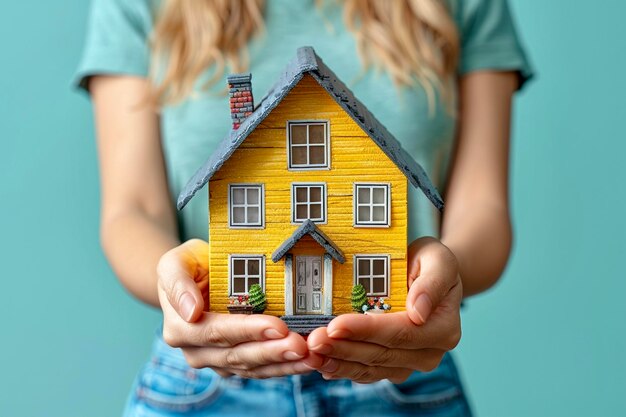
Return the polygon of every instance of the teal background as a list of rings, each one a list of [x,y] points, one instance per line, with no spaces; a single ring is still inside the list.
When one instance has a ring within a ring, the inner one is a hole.
[[[626,302],[626,282],[622,268],[626,247],[626,198],[622,168],[626,146],[623,124],[626,114],[626,56],[624,52],[626,3],[622,1],[510,0],[538,77],[516,100],[512,162],[512,188],[516,243],[510,265],[496,289],[468,301],[463,315],[464,337],[456,353],[475,410],[479,416],[626,416]],[[159,314],[126,295],[106,263],[98,243],[98,175],[90,106],[87,100],[69,89],[69,79],[78,61],[83,40],[88,1],[68,0],[61,3],[25,1],[4,3],[0,15],[0,307],[0,416],[119,416],[132,379],[146,357]]]

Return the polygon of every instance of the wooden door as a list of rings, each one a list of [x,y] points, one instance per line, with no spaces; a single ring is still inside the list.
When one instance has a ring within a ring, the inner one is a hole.
[[[296,295],[295,310],[296,314],[321,314],[322,310],[322,289],[323,285],[322,272],[322,258],[319,256],[296,256]]]

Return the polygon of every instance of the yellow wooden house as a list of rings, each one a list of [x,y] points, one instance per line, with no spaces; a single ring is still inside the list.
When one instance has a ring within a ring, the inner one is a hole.
[[[230,100],[233,128],[218,149],[198,171],[181,194],[178,202],[179,210],[208,182],[209,186],[210,310],[227,312],[228,297],[246,293],[252,284],[259,283],[265,292],[268,304],[266,313],[278,316],[316,315],[330,316],[351,312],[350,296],[354,284],[363,284],[368,295],[383,297],[396,311],[404,308],[407,289],[407,189],[410,184],[421,189],[437,208],[442,209],[443,202],[423,170],[398,142],[321,60],[310,47],[303,47],[285,69],[275,85],[255,108],[252,102],[250,75],[229,76]]]

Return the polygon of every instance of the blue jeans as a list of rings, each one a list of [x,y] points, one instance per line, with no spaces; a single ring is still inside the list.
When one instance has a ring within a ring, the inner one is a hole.
[[[387,417],[406,416],[464,416],[472,416],[461,386],[456,368],[450,355],[446,353],[438,369],[428,373],[415,372],[405,383],[395,385],[386,380],[371,384],[359,384],[346,380],[325,381],[317,371],[310,374],[260,380],[249,380],[238,377],[222,378],[210,369],[193,369],[188,366],[180,350],[169,347],[159,335],[154,342],[151,360],[141,370],[135,381],[124,413],[124,417],[206,416],[301,417],[333,416],[350,417],[383,416]]]

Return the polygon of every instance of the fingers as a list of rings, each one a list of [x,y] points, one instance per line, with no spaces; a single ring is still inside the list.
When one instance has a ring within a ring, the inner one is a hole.
[[[242,343],[233,347],[197,347],[187,348],[183,350],[187,361],[191,367],[198,368],[208,367],[225,369],[231,372],[235,370],[251,370],[260,366],[301,360],[307,356],[308,352],[307,344],[301,336],[295,333],[290,333],[286,338],[276,340]]]
[[[388,348],[377,344],[371,343],[329,338],[326,333],[325,329],[318,329],[309,336],[307,342],[310,350],[326,357],[346,361],[359,363],[363,365],[372,366],[406,368],[427,372],[436,368],[440,362],[445,352],[444,350],[427,348],[418,350],[412,349],[400,349]]]
[[[189,348],[183,349],[187,361],[192,367],[199,368],[209,367],[224,377],[236,375],[246,378],[252,378],[259,379],[309,373],[316,369],[319,369],[323,362],[323,358],[315,353],[307,352],[306,341],[299,335],[291,333],[288,337],[279,341],[256,342],[246,343],[233,348]],[[289,354],[296,351],[296,355]],[[303,352],[306,356],[301,358]]]
[[[313,367],[309,364],[310,359],[308,356],[306,361],[298,361],[292,362],[276,363],[269,365],[260,366],[253,369],[240,369],[232,370],[231,375],[237,375],[243,378],[250,378],[261,379],[279,377],[289,375],[298,375],[311,373],[314,369],[320,367],[323,361],[322,357],[316,356],[315,362],[318,364]],[[222,369],[214,369],[217,372],[227,372]]]
[[[208,243],[198,239],[192,239],[169,251],[161,257],[157,266],[159,288],[163,291],[159,291],[159,296],[162,306],[164,302],[164,296],[179,316],[188,322],[193,322],[200,317],[204,309],[204,298],[203,293],[207,293],[208,279]]]
[[[327,358],[319,369],[325,379],[348,379],[360,383],[370,383],[379,381],[384,379],[388,379],[396,384],[404,381],[413,373],[411,369],[402,368],[371,366],[365,365],[358,363],[340,360],[331,358]]]
[[[460,337],[460,320],[456,314],[434,316],[426,326],[416,326],[405,311],[380,315],[345,314],[333,319],[327,327],[327,335],[333,339],[348,339],[352,341],[364,341],[391,348],[408,349],[422,349],[426,348],[450,350],[456,346]]]
[[[286,324],[277,317],[266,315],[233,315],[217,313],[203,313],[200,319],[194,323],[187,323],[168,312],[167,306],[164,310],[164,317],[163,338],[171,347],[231,347],[245,342],[281,339],[287,336],[289,332]]]
[[[228,376],[236,375],[243,378],[254,379],[264,379],[276,377],[281,377],[291,375],[307,374],[314,371],[302,362],[298,362],[274,364],[265,366],[262,366],[255,369],[245,370],[233,370],[229,372],[222,369],[213,368],[217,373],[221,375],[224,373]]]
[[[433,311],[444,300],[451,288],[460,283],[460,278],[458,274],[458,264],[455,256],[446,246],[436,239],[432,238],[421,238],[412,243],[409,248],[408,282],[410,287],[406,303],[406,309],[412,321],[419,326],[425,323]]]

